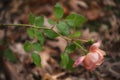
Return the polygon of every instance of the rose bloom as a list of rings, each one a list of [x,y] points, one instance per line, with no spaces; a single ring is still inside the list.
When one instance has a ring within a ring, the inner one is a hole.
[[[73,67],[77,67],[80,63],[81,64],[88,70],[91,71],[95,70],[95,68],[102,64],[102,63],[104,59],[104,55],[106,54],[103,50],[99,49],[100,45],[101,45],[101,41],[99,41],[97,42],[92,45],[91,46],[88,54],[84,56],[79,57],[75,62],[73,65]]]

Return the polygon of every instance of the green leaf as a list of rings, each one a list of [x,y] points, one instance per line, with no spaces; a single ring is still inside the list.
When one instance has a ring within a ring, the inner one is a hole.
[[[43,48],[41,44],[39,43],[33,43],[32,45],[33,49],[37,50],[35,51],[39,51],[43,50]]]
[[[60,21],[57,25],[58,30],[64,35],[68,36],[69,34],[69,29],[68,25],[64,22]]]
[[[48,35],[46,36],[52,39],[56,38],[58,35],[56,32],[51,29],[45,29],[44,31],[45,35]]]
[[[70,35],[71,39],[72,38],[80,37],[81,33],[82,32],[75,32],[75,33]]]
[[[40,56],[36,53],[32,53],[32,59],[35,65],[39,67],[41,67],[41,60]]]
[[[90,40],[88,40],[87,43],[92,44],[94,43],[94,40],[92,39]]]
[[[66,19],[66,20],[69,25],[74,27],[79,26],[85,22],[86,20],[86,18],[78,14],[71,14],[67,16]]]
[[[61,64],[63,68],[66,68],[69,62],[69,58],[68,54],[64,53],[62,53],[61,56],[61,61],[62,59]]]
[[[63,17],[64,11],[61,5],[57,3],[54,8],[54,13],[55,17],[59,19]]]
[[[6,59],[16,63],[17,62],[17,58],[16,57],[10,49],[6,49],[4,52],[4,55]]]
[[[42,27],[44,23],[44,16],[40,16],[36,17],[35,21],[35,25],[39,27]]]
[[[34,29],[32,28],[27,28],[27,34],[32,38],[34,38]]]
[[[42,34],[38,29],[36,29],[34,30],[37,38],[41,44],[42,46],[44,44],[44,40],[45,40],[43,35]]]
[[[75,51],[76,47],[76,45],[72,43],[71,43],[69,44],[68,44],[65,50],[66,53],[73,53]]]
[[[82,48],[83,45],[82,45],[81,41],[77,41],[73,43],[75,44],[77,48]]]
[[[33,25],[35,21],[35,15],[32,13],[30,13],[29,18],[29,23]]]
[[[51,19],[48,19],[48,22],[52,25],[56,24],[55,23],[55,21]]]
[[[32,49],[31,43],[28,41],[27,40],[24,44],[24,49],[26,52],[30,52]]]
[[[69,63],[68,61],[67,68],[65,69],[72,71],[74,70],[73,66],[74,62],[72,58],[69,58]]]

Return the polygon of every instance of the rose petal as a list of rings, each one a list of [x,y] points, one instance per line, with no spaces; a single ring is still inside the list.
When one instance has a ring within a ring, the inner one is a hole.
[[[95,52],[95,50],[99,48],[101,44],[101,41],[99,41],[97,42],[92,45],[91,44],[90,51],[91,52]]]
[[[86,56],[85,60],[88,61],[88,60],[95,63],[96,62],[99,60],[99,54],[97,53],[88,53]]]
[[[103,56],[100,56],[100,54],[96,52],[94,53],[88,53],[85,58],[83,62],[84,65],[86,69],[93,71],[91,70],[93,70],[99,65],[103,62]]]
[[[100,45],[101,45],[101,41],[99,41],[95,43],[90,47],[90,49],[89,53],[85,56],[79,57],[75,62],[73,66],[75,67],[82,63],[87,70],[92,71],[97,67],[102,64],[102,63],[104,60],[104,55],[106,55],[106,54],[103,50],[99,49]]]
[[[96,70],[95,69],[97,66],[94,64],[89,65],[91,66],[86,66],[86,69],[90,71]]]
[[[99,49],[97,49],[96,52],[103,56],[107,54],[103,51],[104,50]]]
[[[79,57],[75,62],[73,65],[73,67],[77,67],[78,65],[82,63],[85,58],[85,56],[81,56],[83,57]]]
[[[99,41],[95,43],[91,46],[94,46],[99,48],[101,44],[101,41]]]
[[[99,49],[95,51],[99,54],[99,59],[97,63],[95,64],[98,65],[99,65],[103,63],[104,59],[104,55],[106,55],[106,53],[102,50]]]

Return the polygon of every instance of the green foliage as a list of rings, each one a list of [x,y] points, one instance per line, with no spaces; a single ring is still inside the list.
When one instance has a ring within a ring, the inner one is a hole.
[[[30,13],[29,20],[30,24],[32,24],[33,25],[35,21],[35,17],[33,13]]]
[[[75,50],[76,49],[76,45],[73,43],[69,43],[71,44],[68,44],[65,50],[66,53],[73,53]]]
[[[76,31],[75,33],[70,35],[71,38],[75,38],[80,37],[81,33],[82,32]]]
[[[44,40],[45,40],[43,35],[41,31],[37,29],[34,29],[36,37],[39,41],[42,46],[44,44]]]
[[[54,20],[50,19],[48,19],[49,24],[54,25],[56,22]]]
[[[35,21],[35,25],[38,27],[42,27],[44,23],[44,16],[40,16],[36,17]]]
[[[32,38],[34,38],[34,29],[32,28],[27,28],[27,34]]]
[[[35,25],[37,27],[36,29],[28,28],[27,31],[28,35],[32,38],[37,38],[39,42],[34,42],[36,43],[31,44],[27,42],[25,43],[24,47],[26,51],[30,51],[32,45],[32,49],[36,51],[40,51],[43,50],[43,47],[42,47],[44,43],[45,39],[44,40],[44,35],[51,39],[53,39],[57,37],[62,35],[63,37],[67,37],[71,39],[71,40],[75,38],[79,38],[81,34],[81,32],[74,29],[77,29],[75,28],[81,25],[86,21],[85,17],[82,16],[78,14],[71,14],[67,16],[65,20],[62,20],[63,14],[64,14],[64,10],[61,5],[57,3],[54,7],[54,11],[53,12],[55,17],[58,19],[56,23],[54,20],[50,19],[48,19],[48,23],[52,25],[57,27],[58,31],[59,32],[55,32],[54,30],[47,28],[49,29],[44,28],[44,30],[42,26],[43,26],[44,22],[44,17],[42,16],[40,16],[36,18],[35,17],[31,12],[30,17],[30,23]],[[64,52],[61,56],[61,63],[63,67],[64,68],[69,70],[73,70],[73,67],[72,66],[74,62],[70,57],[69,59],[69,53],[73,53],[74,52],[76,48],[82,48],[83,45],[82,44],[80,41],[76,41],[69,43],[66,47],[66,48]],[[40,62],[38,57],[38,62],[35,57],[39,55],[35,53],[32,54],[33,62],[37,65],[41,65],[37,63],[41,63]],[[73,34],[70,34],[70,30],[74,30],[73,29],[75,30]],[[38,30],[39,27],[42,27],[41,29],[43,29],[43,30]]]
[[[31,56],[34,63],[36,65],[40,67],[41,65],[41,59],[38,53],[44,49],[43,47],[44,45],[46,36],[51,39],[53,39],[59,36],[66,40],[67,44],[68,43],[64,52],[60,57],[61,57],[61,64],[63,67],[64,68],[69,70],[73,70],[73,66],[72,68],[74,61],[68,56],[72,54],[69,53],[73,53],[75,50],[76,49],[80,49],[87,53],[87,51],[88,50],[84,49],[83,42],[86,42],[91,43],[93,42],[89,40],[89,41],[79,39],[79,38],[81,34],[80,30],[79,30],[78,26],[82,25],[86,20],[85,17],[82,16],[78,14],[72,14],[68,15],[65,19],[62,19],[64,14],[64,10],[60,4],[56,4],[53,11],[54,15],[56,18],[56,20],[48,19],[48,23],[52,25],[53,27],[57,28],[57,31],[54,31],[52,27],[50,30],[49,25],[47,28],[44,24],[44,16],[42,16],[34,17],[36,16],[32,13],[30,13],[29,20],[30,25],[28,24],[0,24],[0,26],[24,26],[28,27],[27,29],[27,33],[30,38],[31,38],[30,41],[26,41],[24,44],[24,49],[27,53],[28,52],[33,54]],[[16,62],[16,58],[15,56],[10,49],[6,49],[4,52],[4,56],[7,57],[5,58],[11,61]],[[3,43],[3,42],[0,38],[0,45],[4,44]],[[72,33],[74,34],[71,34]]]
[[[41,59],[39,55],[40,54],[38,54],[34,52],[33,54],[32,52],[32,59],[33,61],[36,66],[41,67]]]
[[[7,48],[4,52],[4,57],[8,60],[16,63],[17,62],[17,58],[16,57],[11,50]]]
[[[63,17],[64,11],[61,5],[57,3],[54,8],[54,13],[55,17],[59,19]]]
[[[32,13],[30,13],[29,20],[30,24],[35,25],[38,27],[42,27],[44,23],[44,16],[42,16],[34,17],[36,16]]]
[[[27,40],[24,44],[24,49],[26,52],[30,52],[32,48],[31,43],[28,41]]]
[[[83,46],[81,41],[77,41],[73,44],[75,44],[77,48],[82,48],[82,46]]]
[[[93,44],[94,40],[92,38],[91,40],[89,40],[85,43]]]
[[[70,35],[69,34],[69,29],[68,25],[64,22],[60,21],[57,25],[58,30],[62,33],[61,34],[65,35],[66,36]]]
[[[61,54],[61,63],[62,67],[68,70],[73,70],[73,66],[72,68],[74,62],[71,57],[70,59],[69,57],[70,53],[72,53],[76,50],[74,49],[79,49],[84,50],[82,43],[83,44],[80,40],[78,40],[81,34],[82,33],[78,30],[76,30],[80,28],[75,28],[81,25],[86,21],[85,17],[82,16],[78,14],[72,14],[68,15],[65,19],[62,19],[62,18],[64,14],[64,10],[61,5],[57,3],[54,7],[54,12],[53,10],[54,16],[58,19],[55,21],[51,19],[48,19],[48,23],[56,27],[57,27],[58,32],[56,32],[53,30],[46,27],[45,28],[43,27],[44,23],[44,16],[41,16],[35,17],[34,14],[30,13],[29,20],[30,24],[34,25],[31,27],[33,28],[28,28],[27,30],[27,34],[31,37],[29,38],[35,39],[33,38],[37,39],[36,42],[33,42],[31,43],[27,41],[26,43],[25,41],[24,47],[25,51],[30,52],[31,50],[33,62],[38,66],[41,66],[41,59],[39,55],[37,53],[42,50],[43,50],[43,47],[45,40],[44,36],[46,36],[51,39],[53,39],[59,36],[63,37],[66,41],[69,41],[63,54]],[[91,42],[90,40],[89,43]],[[72,33],[74,34],[71,34]]]
[[[64,53],[62,53],[61,58],[61,64],[63,68],[67,68],[67,66],[69,62],[69,58],[68,54]]]
[[[74,70],[73,66],[74,62],[71,57],[70,59],[69,57],[69,61],[67,65],[66,69],[72,71]]]
[[[58,35],[56,32],[50,29],[45,29],[44,32],[46,36],[52,39],[56,38]]]
[[[61,58],[61,63],[62,67],[66,69],[71,71],[74,70],[73,66],[74,62],[71,58],[70,59],[67,53],[62,53]]]
[[[39,51],[43,50],[43,46],[39,43],[33,43],[32,46],[33,49],[37,51]]]
[[[71,14],[66,17],[66,21],[69,25],[74,27],[79,26],[85,22],[86,20],[86,18],[78,14]]]

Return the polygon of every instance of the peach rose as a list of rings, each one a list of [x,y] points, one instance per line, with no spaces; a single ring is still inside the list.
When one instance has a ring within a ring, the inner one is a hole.
[[[99,41],[97,42],[92,45],[91,46],[88,54],[84,56],[79,57],[75,62],[73,66],[76,67],[80,64],[84,64],[83,65],[87,70],[92,71],[98,66],[101,65],[104,59],[104,55],[106,54],[103,50],[99,49],[100,45],[101,45],[101,41]]]

